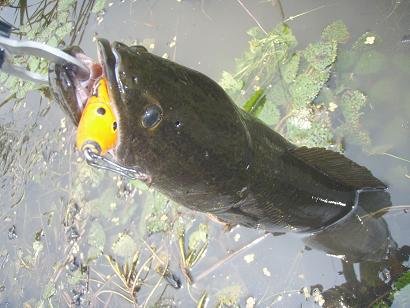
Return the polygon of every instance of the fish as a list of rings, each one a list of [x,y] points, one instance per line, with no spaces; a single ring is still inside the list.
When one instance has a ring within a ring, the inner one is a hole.
[[[367,169],[338,153],[321,148],[297,147],[255,117],[238,107],[216,82],[202,73],[158,56],[141,46],[128,46],[122,43],[99,38],[97,42],[98,63],[91,61],[77,46],[66,51],[72,55],[86,60],[95,76],[100,73],[107,82],[108,94],[117,123],[117,139],[113,152],[116,162],[128,168],[139,168],[149,175],[149,185],[176,202],[193,210],[212,214],[225,223],[261,229],[271,232],[283,231],[304,232],[315,232],[333,225],[351,214],[357,206],[361,191],[386,190],[387,186]],[[93,78],[86,78],[76,73],[73,67],[55,64],[49,67],[50,86],[56,100],[71,119],[74,125],[78,125],[84,105],[84,97],[95,82]]]

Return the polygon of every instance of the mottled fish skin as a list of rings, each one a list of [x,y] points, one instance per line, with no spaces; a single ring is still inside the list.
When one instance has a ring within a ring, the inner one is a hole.
[[[342,218],[355,207],[357,193],[360,188],[385,188],[384,184],[372,176],[369,171],[339,154],[321,149],[298,148],[255,118],[238,108],[218,84],[206,76],[196,71],[154,55],[141,46],[127,46],[117,42],[110,44],[107,40],[98,39],[99,57],[109,84],[109,90],[117,115],[119,135],[119,143],[115,151],[118,162],[128,167],[141,166],[152,178],[152,186],[179,203],[192,209],[213,214],[229,223],[264,229],[268,231],[290,230],[302,232],[317,230],[328,226]],[[148,109],[158,105],[162,111],[161,121],[154,128],[145,128],[142,120]]]

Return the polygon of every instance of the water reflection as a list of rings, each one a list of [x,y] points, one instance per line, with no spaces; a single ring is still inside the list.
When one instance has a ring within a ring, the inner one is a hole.
[[[380,191],[378,192],[364,192],[360,194],[358,207],[355,211],[341,221],[326,229],[305,239],[306,245],[322,250],[328,254],[340,259],[342,267],[342,273],[345,279],[344,283],[322,291],[327,307],[339,306],[341,302],[348,306],[361,307],[369,306],[389,294],[393,287],[393,283],[401,274],[409,269],[402,262],[409,260],[410,249],[407,245],[400,247],[392,237],[388,225],[383,217],[391,206],[390,196],[388,192]]]

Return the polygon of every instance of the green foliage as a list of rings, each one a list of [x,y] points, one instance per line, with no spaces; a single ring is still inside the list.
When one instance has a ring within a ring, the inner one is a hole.
[[[266,97],[264,94],[264,90],[260,89],[260,90],[255,91],[254,95],[244,104],[242,108],[246,111],[256,116],[260,115],[259,114],[262,110],[264,106],[266,101]]]
[[[169,231],[171,227],[171,223],[169,215],[170,208],[169,203],[170,201],[163,195],[158,192],[153,192],[148,195],[145,204],[149,211],[149,212],[145,217],[146,231],[150,234],[158,232],[165,232]]]
[[[322,42],[311,44],[304,50],[304,56],[309,64],[314,68],[319,71],[323,71],[335,62],[337,51],[337,44],[335,40],[330,42]]]
[[[292,98],[292,107],[296,109],[302,108],[308,106],[318,94],[321,89],[328,79],[329,77],[329,73],[325,71],[320,71],[314,69],[298,75],[294,83],[289,86],[289,90],[291,94]]]
[[[55,0],[45,1],[44,15],[38,14],[38,17],[31,19],[21,26],[17,35],[25,39],[38,41],[54,47],[61,47],[65,45],[64,40],[73,30],[75,21],[72,13],[78,1],[71,0],[59,1]],[[13,76],[9,76],[4,73],[0,72],[0,81],[11,96],[20,101],[24,99],[29,91],[36,90],[44,90],[45,86],[40,86],[28,81],[24,81]],[[45,75],[48,73],[48,61],[34,57],[20,56],[13,58],[13,63],[21,66],[35,72]]]
[[[356,65],[355,70],[354,68],[355,73],[362,75],[374,74],[380,72],[383,68],[385,64],[385,57],[382,53],[377,51],[378,50],[368,50],[364,52],[363,52],[360,57]]]
[[[205,224],[201,224],[197,227],[199,228],[191,234],[188,241],[188,251],[189,253],[193,251],[198,250],[205,244],[207,244],[208,240],[208,226]]]
[[[295,81],[299,68],[300,63],[301,55],[299,52],[295,52],[283,66],[281,70],[283,80],[288,84],[289,84]]]
[[[127,259],[133,257],[135,254],[138,248],[136,243],[132,237],[128,234],[124,233],[119,233],[117,238],[113,244],[112,243],[112,247],[113,253],[117,256],[122,257]]]
[[[406,271],[408,272],[405,272],[395,281],[394,286],[396,290],[400,290],[409,285],[410,283],[410,271]]]
[[[385,66],[386,58],[376,48],[382,40],[374,33],[366,32],[353,43],[351,49],[340,47],[349,41],[350,35],[346,25],[339,19],[324,28],[320,41],[309,44],[304,50],[294,50],[298,42],[287,25],[279,25],[266,35],[256,28],[249,31],[250,39],[250,48],[237,62],[236,72],[232,73],[224,72],[220,84],[238,105],[242,105],[244,110],[256,116],[270,126],[276,125],[279,131],[295,143],[300,145],[330,147],[335,150],[342,150],[341,144],[335,144],[335,139],[340,140],[339,136],[349,136],[356,142],[366,146],[370,145],[370,138],[361,125],[361,113],[366,104],[366,99],[363,93],[354,89],[357,85],[353,73],[361,75],[378,73]],[[328,87],[328,79],[332,79],[333,85]],[[334,112],[340,105],[341,112]],[[240,103],[246,101],[245,105]]]
[[[235,79],[231,74],[225,71],[222,74],[222,78],[220,82],[220,85],[224,88],[226,92],[232,96],[234,96],[239,92],[241,91],[244,85],[243,81]]]
[[[352,142],[365,146],[369,146],[371,142],[368,134],[361,127],[361,121],[360,121],[362,114],[361,110],[365,106],[366,102],[366,96],[361,92],[357,90],[346,90],[342,95],[340,101],[340,107],[342,111],[344,117],[345,123],[337,129],[342,130],[345,135],[349,136]]]
[[[92,9],[93,14],[94,13],[98,13],[102,11],[104,9],[106,2],[106,0],[97,0],[94,4],[94,5]]]
[[[226,307],[224,306],[231,307],[239,307],[239,306],[238,302],[242,292],[241,291],[241,287],[238,285],[233,285],[224,288],[217,293],[218,302],[217,307]]]
[[[95,221],[94,221],[89,228],[87,240],[89,245],[93,248],[96,248],[89,251],[88,257],[92,259],[94,257],[96,257],[100,255],[104,249],[106,238],[105,232],[102,226],[99,222]]]
[[[339,20],[330,24],[326,27],[324,29],[321,36],[322,40],[327,41],[334,41],[338,43],[342,44],[346,43],[349,39],[350,35],[348,29],[346,25],[343,21]]]
[[[303,109],[295,113],[287,122],[287,137],[293,142],[298,145],[304,145],[310,147],[330,147],[333,143],[333,133],[330,122],[329,113],[325,110],[317,110],[314,112]]]
[[[352,50],[357,51],[362,51],[371,50],[375,48],[373,47],[379,46],[382,41],[381,37],[377,34],[372,32],[366,32],[360,36],[355,42],[352,47]]]
[[[392,289],[388,295],[380,300],[371,307],[375,308],[384,308],[391,307],[390,303],[393,303],[394,306],[401,307],[407,307],[410,302],[410,271],[405,271],[407,272],[402,273],[400,277],[394,282]]]

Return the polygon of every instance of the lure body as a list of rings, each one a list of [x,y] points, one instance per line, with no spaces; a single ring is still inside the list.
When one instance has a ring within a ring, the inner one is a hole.
[[[89,98],[83,111],[78,125],[76,145],[78,150],[83,151],[87,148],[100,155],[104,155],[110,150],[114,148],[117,142],[117,122],[113,111],[108,93],[106,79],[99,79],[96,83],[91,97]]]

